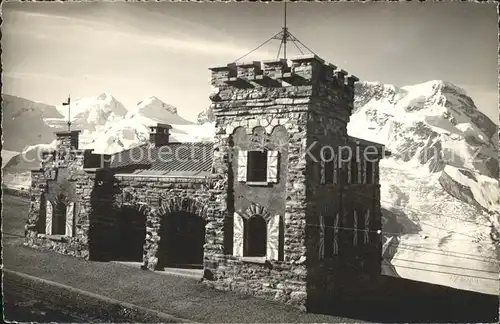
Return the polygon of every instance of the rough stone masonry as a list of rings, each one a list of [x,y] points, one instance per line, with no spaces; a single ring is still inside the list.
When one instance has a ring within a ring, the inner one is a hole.
[[[380,240],[373,232],[381,228],[378,183],[351,185],[351,172],[342,172],[352,165],[347,163],[332,171],[339,174],[334,183],[326,185],[321,176],[322,165],[318,161],[321,147],[326,145],[334,147],[348,146],[347,124],[353,108],[354,85],[356,78],[313,55],[291,59],[291,67],[286,60],[256,62],[212,68],[212,84],[214,90],[210,97],[216,122],[214,154],[214,181],[223,189],[224,200],[233,201],[223,216],[234,219],[244,212],[249,204],[260,206],[265,210],[260,213],[278,214],[282,224],[279,231],[283,231],[282,258],[268,259],[263,265],[232,254],[208,254],[206,268],[214,274],[215,281],[210,284],[217,288],[247,292],[293,305],[303,309],[334,293],[347,290],[342,285],[352,288],[363,284],[369,276],[376,276],[380,270]],[[280,174],[277,183],[262,187],[235,180],[237,159],[233,158],[244,150],[258,149],[255,144],[243,145],[240,139],[245,134],[252,140],[269,150],[274,150],[280,137],[285,139],[285,150],[280,150]],[[358,207],[365,209],[357,212],[361,216],[371,212],[371,218],[364,228],[371,231],[363,249],[325,256],[325,245],[340,245],[340,250],[352,244],[356,231],[338,230],[343,224],[352,224],[352,217]],[[335,216],[339,218],[337,231],[325,238],[325,228],[322,219],[332,219],[328,223],[333,225]],[[304,153],[312,146],[312,156]],[[378,173],[378,162],[372,172]],[[219,231],[224,231],[220,220]],[[226,196],[231,192],[231,200]],[[357,164],[364,165],[360,159]]]
[[[202,147],[191,143],[170,143],[168,137],[169,125],[158,125],[151,142],[162,133],[162,143],[149,143],[135,149],[147,151],[153,160],[119,164],[114,161],[134,150],[114,154],[110,164],[99,164],[108,157],[92,155],[90,151],[78,150],[78,132],[62,132],[57,134],[59,141],[58,149],[50,153],[40,169],[32,172],[31,203],[26,229],[27,245],[91,260],[112,260],[123,255],[124,243],[139,254],[134,256],[145,270],[157,271],[170,264],[187,263],[178,256],[192,253],[204,272],[203,283],[214,288],[248,294],[292,305],[304,310],[312,310],[321,303],[327,303],[346,296],[362,296],[375,282],[380,272],[381,241],[377,231],[381,229],[378,160],[383,157],[381,145],[351,138],[347,134],[347,124],[353,108],[354,84],[357,78],[311,54],[293,59],[235,64],[212,68],[211,82],[214,90],[210,95],[216,127],[213,144],[208,155],[196,161],[162,163],[160,149],[184,146]],[[345,158],[341,153],[327,163],[320,158],[326,146],[334,148],[348,147],[353,150],[376,146],[374,162],[365,157]],[[193,226],[189,214],[202,220],[203,230],[188,229],[189,240],[180,241],[177,228]],[[180,215],[185,218],[185,224],[170,225]],[[200,259],[190,244],[200,244]],[[179,173],[161,172],[174,166]],[[124,229],[135,239],[124,237]],[[202,171],[196,177],[191,170]]]

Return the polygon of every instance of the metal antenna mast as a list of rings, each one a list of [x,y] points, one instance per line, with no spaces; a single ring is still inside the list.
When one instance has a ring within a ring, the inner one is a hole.
[[[288,28],[287,27],[287,5],[286,0],[284,2],[284,21],[283,34],[283,38],[282,40],[284,48],[284,59],[286,59],[287,41]],[[278,55],[279,57],[279,52]]]
[[[68,131],[70,131],[71,127],[71,111],[70,109],[71,105],[71,101],[70,96],[69,94],[67,101],[62,103],[63,106],[68,106],[68,122],[67,120]]]
[[[283,48],[283,59],[287,60],[287,43],[291,41],[303,56],[304,53],[299,45],[300,45],[312,54],[316,54],[306,46],[299,40],[289,32],[287,25],[287,0],[284,0],[284,25],[281,31],[274,35],[269,39],[254,49],[234,61],[235,63],[242,59],[248,55],[254,52],[272,40],[279,40],[280,44],[277,57],[278,59],[280,56],[282,46]]]

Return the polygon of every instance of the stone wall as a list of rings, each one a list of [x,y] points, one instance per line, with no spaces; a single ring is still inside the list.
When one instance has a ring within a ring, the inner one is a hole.
[[[79,133],[82,131],[76,130],[72,131],[64,131],[58,132],[56,133],[57,141],[57,146],[58,150],[62,151],[77,150],[79,147]]]
[[[218,288],[240,291],[292,304],[302,309],[306,309],[308,297],[319,285],[313,283],[320,275],[319,248],[320,236],[318,210],[327,206],[332,209],[338,208],[334,202],[340,200],[339,190],[332,187],[329,192],[320,183],[320,162],[306,153],[312,145],[311,153],[318,158],[320,146],[327,145],[337,147],[347,141],[346,127],[352,108],[355,77],[346,77],[346,72],[324,62],[315,55],[292,60],[292,67],[282,60],[233,65],[212,69],[212,84],[215,90],[210,96],[213,103],[211,107],[216,120],[215,157],[214,161],[215,175],[220,187],[227,189],[233,197],[236,210],[244,204],[238,201],[238,193],[243,192],[247,200],[264,204],[261,200],[261,192],[269,193],[268,198],[277,200],[283,194],[284,206],[284,261],[267,260],[265,264],[254,264],[246,262],[244,258],[236,257],[228,253],[215,259],[215,281],[211,284]],[[249,135],[260,125],[269,135],[278,125],[286,129],[288,140],[283,170],[285,170],[284,191],[267,192],[267,188],[255,188],[232,183],[227,176],[229,170],[236,171],[227,161],[233,145],[237,144],[241,128]],[[232,211],[229,205],[225,217],[232,218]]]
[[[205,237],[205,260],[209,261],[208,257],[214,249],[218,251],[223,248],[223,236],[213,230],[218,227],[217,222],[219,218],[214,219],[213,215],[218,205],[218,197],[220,190],[211,189],[209,180],[202,178],[175,178],[122,175],[115,175],[113,205],[115,210],[108,213],[120,218],[120,209],[124,206],[131,206],[146,214],[146,234],[144,245],[143,267],[152,270],[157,269],[159,258],[158,251],[162,239],[160,232],[164,219],[170,213],[178,211],[186,211],[197,215],[207,221]],[[110,237],[114,235],[109,232]]]
[[[31,201],[25,233],[27,245],[36,248],[40,248],[78,257],[88,259],[89,255],[88,235],[89,231],[88,215],[90,206],[90,194],[94,186],[93,175],[83,171],[83,151],[75,150],[62,151],[48,152],[53,158],[43,160],[41,170],[32,171],[32,181],[30,191],[30,197]],[[75,214],[73,228],[72,236],[60,235],[53,235],[45,232],[46,212],[46,201],[54,203],[61,195],[66,203],[75,202]]]

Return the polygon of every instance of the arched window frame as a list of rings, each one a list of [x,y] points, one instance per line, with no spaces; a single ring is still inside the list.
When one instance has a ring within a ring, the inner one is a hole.
[[[261,263],[267,260],[270,261],[274,260],[283,261],[284,259],[284,223],[283,216],[278,214],[274,215],[270,215],[266,211],[253,206],[255,208],[249,208],[243,216],[235,212],[233,218],[233,228],[232,233],[233,239],[232,246],[233,256],[240,257],[243,261],[247,261]],[[260,237],[265,236],[265,242],[266,250],[265,255],[257,256],[249,256],[247,242],[249,229],[248,226],[248,220],[258,215],[265,221],[261,224],[266,226],[261,228]],[[265,213],[255,212],[251,212],[252,210],[264,212]]]
[[[244,242],[243,257],[266,257],[267,251],[267,242],[268,238],[267,231],[267,224],[266,220],[261,214],[256,214],[245,220],[244,225]],[[253,226],[258,226],[257,228],[253,228]]]

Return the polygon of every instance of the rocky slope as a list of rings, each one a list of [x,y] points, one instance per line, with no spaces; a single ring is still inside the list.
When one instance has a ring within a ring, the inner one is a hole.
[[[392,158],[400,162],[426,166],[429,173],[444,172],[444,179],[456,178],[454,170],[468,170],[462,173],[478,174],[494,179],[498,178],[498,126],[476,108],[471,98],[467,96],[463,90],[449,83],[441,81],[431,81],[422,84],[398,88],[394,86],[375,83],[361,82],[357,84],[354,111],[347,129],[350,135],[373,140],[385,144],[392,153]],[[493,207],[487,204],[482,207],[489,209]]]
[[[20,152],[30,145],[42,143],[50,143],[53,139],[55,130],[45,123],[43,119],[50,118],[62,118],[56,107],[14,96],[2,94],[2,131],[3,135],[2,142],[2,150],[6,150],[16,152]]]
[[[498,127],[476,108],[472,99],[466,95],[465,91],[447,82],[439,81],[430,81],[426,83],[398,88],[394,86],[368,82],[361,82],[356,85],[355,107],[348,129],[350,135],[384,143],[393,155],[381,163],[381,188],[384,223],[385,259],[391,263],[384,267],[384,274],[498,295],[498,276],[499,242],[495,235],[499,227],[500,208],[498,179]]]

